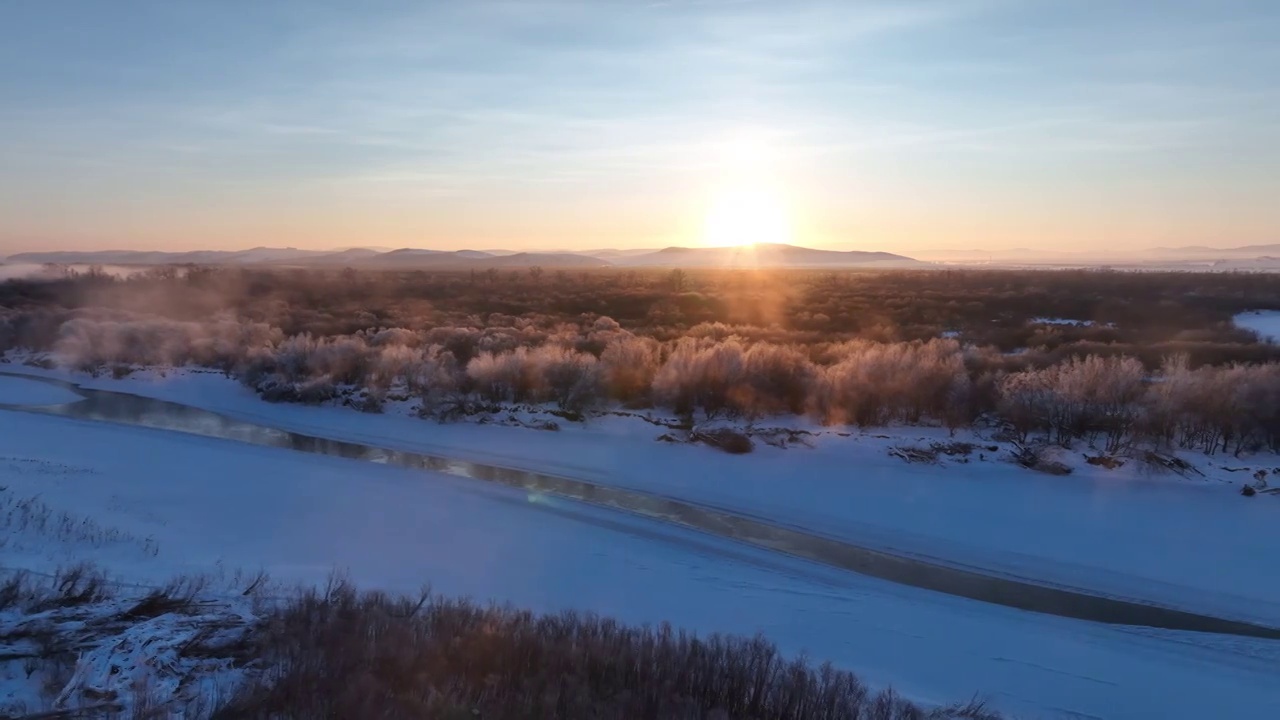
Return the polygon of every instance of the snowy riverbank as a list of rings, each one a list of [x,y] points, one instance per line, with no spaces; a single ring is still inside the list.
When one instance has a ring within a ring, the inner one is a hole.
[[[1237,716],[1280,707],[1267,675],[1280,652],[1275,643],[1103,626],[1012,610],[876,581],[612,512],[438,475],[151,430],[0,411],[0,482],[16,503],[38,495],[53,513],[94,520],[104,539],[23,537],[6,557],[38,570],[89,558],[132,580],[156,583],[175,573],[221,568],[265,569],[280,582],[315,582],[344,567],[360,585],[410,592],[428,581],[440,592],[508,602],[538,610],[587,609],[635,622],[669,622],[703,632],[763,633],[790,652],[808,652],[924,701],[949,702],[978,691],[1006,710],[1038,718],[1077,713],[1105,717],[1198,717],[1221,713],[1225,701]],[[170,399],[281,427],[407,449],[436,450],[550,470],[737,510],[821,533],[1019,576],[1260,621],[1280,619],[1271,560],[1278,535],[1273,498],[1246,500],[1218,481],[1145,476],[1127,465],[1111,471],[1068,457],[1079,469],[1065,478],[1032,473],[984,450],[935,465],[906,463],[889,450],[944,439],[944,432],[903,428],[891,434],[826,433],[790,450],[761,445],[751,455],[731,456],[704,447],[654,442],[661,429],[634,418],[606,418],[552,432],[494,425],[440,424],[398,414],[366,415],[347,408],[269,405],[219,374],[186,371],[117,380],[74,378],[89,385]],[[1214,466],[1211,477],[1238,476]]]
[[[1274,343],[1280,341],[1280,311],[1270,310],[1259,310],[1238,314],[1232,319],[1237,326],[1256,332],[1262,340]]]

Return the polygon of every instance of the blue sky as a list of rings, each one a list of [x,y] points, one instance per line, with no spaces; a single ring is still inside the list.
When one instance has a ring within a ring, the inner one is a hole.
[[[779,199],[799,244],[872,249],[1036,247],[1111,250],[1181,244],[1236,245],[1280,241],[1280,3],[1260,0],[1186,1],[1009,0],[774,2],[743,0],[596,2],[187,2],[0,0],[0,254],[36,249],[249,247],[257,245],[589,248],[697,244],[708,209],[738,169],[724,159],[726,143],[745,136],[764,159],[753,170]]]

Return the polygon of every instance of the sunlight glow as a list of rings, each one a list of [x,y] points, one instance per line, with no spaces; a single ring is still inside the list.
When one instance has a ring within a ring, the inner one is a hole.
[[[721,177],[719,188],[712,196],[705,214],[700,244],[706,247],[734,247],[776,243],[783,244],[792,242],[791,222],[781,193],[774,186],[773,151],[764,132],[757,130],[744,130],[730,135],[718,148],[719,159],[717,164]]]
[[[707,247],[729,247],[776,243],[784,244],[791,242],[791,230],[786,211],[777,194],[764,187],[726,189],[716,196],[707,212],[703,231],[702,244]]]

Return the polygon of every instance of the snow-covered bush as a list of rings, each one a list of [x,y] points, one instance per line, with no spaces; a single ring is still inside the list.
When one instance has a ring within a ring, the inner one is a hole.
[[[655,400],[672,408],[679,413],[688,415],[701,408],[709,418],[738,409],[732,402],[734,391],[740,387],[745,379],[746,367],[746,354],[740,343],[735,339],[717,342],[692,338],[680,338],[655,377],[653,383],[653,393]]]
[[[953,340],[936,339],[921,343],[881,343],[858,341],[843,344],[830,350],[834,363],[822,368],[811,404],[821,420],[833,423],[852,423],[864,426],[882,425],[892,421],[918,422],[924,418],[945,419],[957,404],[967,404],[967,373],[959,344]]]
[[[604,387],[609,397],[625,403],[647,399],[658,369],[661,353],[661,345],[651,338],[639,337],[628,334],[611,340],[600,355],[601,370]]]

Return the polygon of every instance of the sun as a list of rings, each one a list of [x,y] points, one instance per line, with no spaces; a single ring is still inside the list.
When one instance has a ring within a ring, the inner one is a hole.
[[[778,194],[762,187],[740,187],[724,189],[715,195],[706,213],[701,241],[704,247],[725,247],[748,246],[763,244],[788,244],[791,239],[790,222],[785,208]]]
[[[734,247],[764,244],[786,244],[791,242],[791,223],[782,194],[775,186],[777,180],[773,161],[775,154],[767,139],[767,134],[757,130],[745,130],[730,134],[715,147],[719,180],[706,208],[700,245],[707,247]]]

